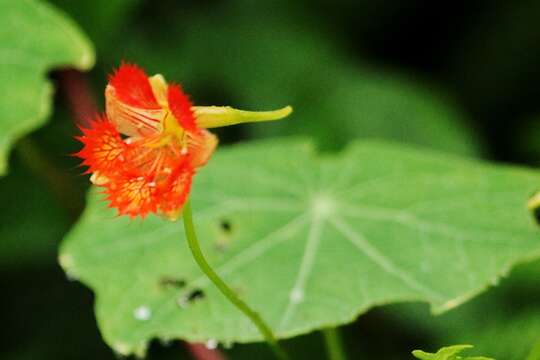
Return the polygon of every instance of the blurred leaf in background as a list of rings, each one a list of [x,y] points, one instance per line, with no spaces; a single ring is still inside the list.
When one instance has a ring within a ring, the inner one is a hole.
[[[94,62],[93,48],[88,40],[80,31],[77,25],[68,18],[46,3],[38,0],[24,0],[18,1],[0,0],[0,36],[2,63],[0,70],[0,111],[3,115],[0,125],[0,176],[6,172],[9,150],[16,140],[43,124],[51,111],[52,84],[45,78],[48,70],[54,67],[63,67],[72,66],[81,70],[87,70],[93,66]]]
[[[526,360],[539,360],[540,358],[540,341],[538,341],[532,349],[528,356]]]
[[[0,265],[24,269],[24,266],[49,266],[55,264],[58,244],[60,240],[76,219],[84,207],[84,193],[88,186],[86,177],[80,175],[79,160],[69,155],[76,152],[79,146],[73,137],[76,127],[67,111],[56,109],[53,121],[18,142],[11,156],[11,170],[0,182],[0,192],[3,204],[0,208]]]
[[[114,45],[132,36],[124,26],[132,17],[134,11],[140,6],[141,0],[101,0],[83,1],[61,0],[51,0],[50,2],[65,10],[72,17],[76,20],[95,45],[97,53],[97,62],[101,61],[101,56],[105,56],[106,52],[110,50]]]
[[[281,1],[272,1],[255,6],[240,0],[223,2],[204,2],[200,5],[173,6],[170,2],[144,4],[137,12],[132,3],[117,0],[113,7],[135,15],[130,22],[105,22],[104,26],[112,30],[129,31],[130,35],[122,39],[122,46],[117,46],[118,40],[113,36],[108,37],[102,57],[103,72],[107,72],[119,63],[119,59],[134,61],[153,72],[160,72],[170,79],[183,83],[199,104],[212,103],[262,110],[292,103],[295,108],[294,119],[271,127],[251,126],[240,134],[244,137],[299,134],[313,136],[322,149],[333,150],[341,148],[351,140],[360,137],[384,138],[409,142],[461,154],[478,155],[482,144],[467,125],[466,117],[441,89],[415,78],[353,61],[339,39],[331,35],[329,26],[310,18],[301,6],[291,6]],[[90,23],[96,10],[76,13],[83,23]],[[160,18],[160,27],[153,23],[154,18]]]

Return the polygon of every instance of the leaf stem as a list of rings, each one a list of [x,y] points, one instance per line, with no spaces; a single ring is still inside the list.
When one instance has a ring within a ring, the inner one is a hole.
[[[527,358],[527,360],[540,360],[540,341],[538,341],[532,349],[530,353]]]
[[[339,331],[337,328],[327,328],[322,330],[323,335],[328,357],[331,360],[346,360],[345,352],[343,346],[343,345]]]
[[[252,309],[234,293],[234,292],[218,275],[211,267],[206,260],[201,250],[196,234],[193,222],[193,216],[190,201],[188,200],[185,205],[183,211],[183,219],[184,227],[189,247],[195,260],[201,269],[205,274],[229,301],[250,319],[263,336],[279,360],[287,360],[288,357],[282,348],[278,344],[276,339],[271,329],[263,320],[258,313]]]
[[[218,349],[209,349],[205,344],[197,343],[186,343],[188,352],[196,359],[199,360],[228,360]]]

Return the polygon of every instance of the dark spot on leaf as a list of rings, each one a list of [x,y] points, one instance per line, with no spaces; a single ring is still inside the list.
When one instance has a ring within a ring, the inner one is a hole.
[[[186,281],[182,279],[165,276],[160,278],[159,282],[160,286],[167,287],[181,288],[185,286],[186,285]]]
[[[186,297],[187,301],[191,303],[197,300],[202,300],[205,296],[204,292],[200,289],[195,289],[186,295]]]
[[[222,230],[224,232],[228,234],[231,233],[232,229],[232,226],[230,221],[226,219],[222,219],[220,222],[220,227]]]
[[[205,296],[204,292],[200,289],[193,289],[183,293],[183,295],[177,299],[177,304],[181,307],[179,308],[184,308],[189,307],[187,306],[194,303],[197,301],[204,300]]]

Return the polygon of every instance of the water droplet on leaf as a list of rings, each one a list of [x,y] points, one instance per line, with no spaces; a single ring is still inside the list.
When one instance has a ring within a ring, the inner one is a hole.
[[[65,270],[66,278],[70,281],[74,281],[78,280],[78,277],[71,271],[67,270],[66,272]]]
[[[290,294],[290,298],[291,302],[295,303],[299,303],[303,301],[304,297],[304,292],[300,289],[295,288],[295,289],[292,290]]]
[[[122,358],[128,356],[130,352],[130,347],[128,344],[121,342],[117,342],[112,345],[113,350],[115,354],[118,358]]]
[[[218,343],[216,339],[210,339],[206,341],[205,345],[207,349],[213,350],[217,348],[218,347]]]
[[[150,319],[152,314],[151,311],[151,309],[147,306],[143,306],[145,305],[141,306],[140,306],[134,310],[133,315],[135,319],[142,321],[146,321]]]

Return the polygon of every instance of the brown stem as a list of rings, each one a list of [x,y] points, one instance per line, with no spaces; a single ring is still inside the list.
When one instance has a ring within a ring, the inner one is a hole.
[[[226,357],[217,349],[210,349],[206,347],[206,345],[199,343],[186,343],[186,347],[193,357],[198,360],[226,360]]]
[[[87,78],[84,73],[71,69],[61,71],[56,74],[60,90],[68,105],[76,124],[82,126],[88,126],[90,122],[99,112]]]

